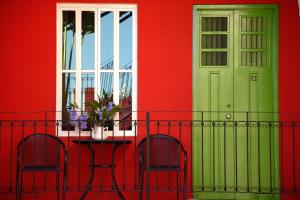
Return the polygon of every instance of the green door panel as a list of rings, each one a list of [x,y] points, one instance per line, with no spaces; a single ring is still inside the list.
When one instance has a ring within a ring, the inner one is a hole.
[[[258,196],[262,199],[277,199],[278,195],[263,195],[258,193],[270,193],[270,188],[279,188],[279,166],[278,143],[278,130],[267,128],[268,121],[278,120],[276,114],[277,110],[277,63],[276,59],[277,37],[276,33],[277,13],[273,6],[256,6],[226,6],[194,6],[193,80],[193,106],[194,110],[193,119],[198,120],[200,125],[193,128],[193,185],[195,192],[194,197],[201,199],[253,199]],[[234,122],[239,122],[236,128]],[[265,121],[260,124],[256,121]]]

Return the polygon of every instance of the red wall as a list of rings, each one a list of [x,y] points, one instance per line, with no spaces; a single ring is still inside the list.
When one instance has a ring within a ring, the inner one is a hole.
[[[255,4],[266,3],[279,4],[280,9],[279,54],[279,111],[284,112],[293,112],[300,111],[300,96],[299,89],[300,81],[299,77],[300,71],[300,19],[298,12],[297,0],[160,0],[109,0],[105,1],[95,0],[64,1],[50,0],[29,0],[25,1],[17,0],[0,0],[0,22],[1,26],[0,37],[0,90],[1,94],[0,103],[0,112],[25,111],[34,111],[55,110],[56,78],[56,3],[63,2],[106,3],[134,3],[138,5],[138,111],[161,110],[192,110],[192,31],[193,27],[192,8],[193,4]],[[184,118],[191,119],[191,114],[185,114]],[[173,118],[173,114],[169,112],[168,117]]]

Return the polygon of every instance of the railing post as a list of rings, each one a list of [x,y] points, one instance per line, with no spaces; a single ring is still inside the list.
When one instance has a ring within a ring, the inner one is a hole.
[[[146,114],[146,164],[147,168],[146,173],[146,200],[150,200],[150,114],[148,111]]]

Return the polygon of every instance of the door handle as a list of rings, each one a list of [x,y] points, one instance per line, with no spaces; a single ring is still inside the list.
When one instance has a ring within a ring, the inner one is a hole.
[[[226,114],[226,119],[231,119],[231,114]]]

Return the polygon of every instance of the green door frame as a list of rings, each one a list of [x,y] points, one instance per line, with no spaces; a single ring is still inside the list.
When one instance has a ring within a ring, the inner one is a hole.
[[[278,113],[278,46],[279,38],[278,34],[279,30],[278,21],[279,23],[278,9],[278,5],[270,4],[259,4],[255,5],[251,4],[252,5],[194,5],[193,8],[193,112],[193,120],[201,120],[201,110],[197,110],[197,106],[196,102],[201,96],[200,92],[197,89],[197,85],[198,81],[197,72],[200,65],[199,62],[199,44],[198,21],[198,12],[202,10],[204,11],[211,10],[222,11],[231,10],[268,9],[273,9],[272,25],[272,39],[271,37],[272,45],[270,62],[270,66],[272,66],[272,75],[274,79],[273,85],[274,99],[274,107],[273,109],[275,113]],[[273,146],[274,155],[273,159],[274,167],[274,171],[278,173],[280,172],[279,165],[279,139],[278,134],[274,134],[277,136],[273,138],[273,144],[277,144]],[[200,145],[197,141],[197,137],[195,134],[197,128],[193,128],[193,160],[200,158],[196,150],[200,148]],[[193,174],[197,174],[197,168],[200,162],[193,161]],[[276,186],[280,187],[279,173],[275,181],[276,182]],[[274,114],[274,121],[278,121],[278,116]],[[197,181],[195,175],[193,175],[194,181],[193,185]],[[197,192],[199,190],[202,188],[196,188]],[[221,196],[217,195],[215,198],[219,198]],[[231,48],[229,51],[234,52]]]

